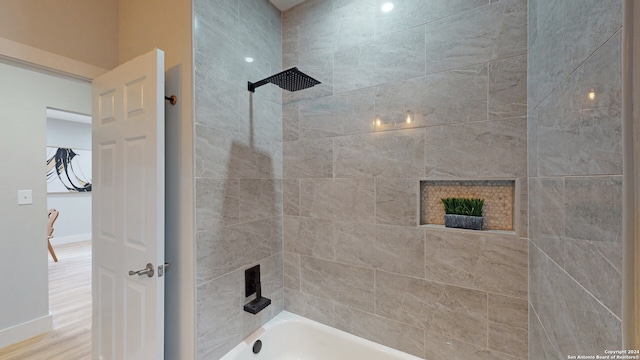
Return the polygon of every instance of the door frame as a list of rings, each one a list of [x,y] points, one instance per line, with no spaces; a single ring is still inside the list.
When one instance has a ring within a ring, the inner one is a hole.
[[[193,233],[192,227],[179,225],[181,221],[192,219],[195,200],[191,191],[195,186],[195,181],[192,177],[190,187],[179,192],[173,191],[165,195],[165,203],[176,205],[170,208],[168,222],[171,226],[166,226],[165,256],[172,264],[170,275],[165,279],[165,320],[178,325],[165,328],[165,354],[172,355],[179,354],[180,358],[187,359],[195,358],[195,266],[194,244],[184,239],[192,239]],[[109,70],[0,37],[0,58],[10,64],[58,77],[90,83],[96,78]],[[191,75],[182,73],[182,66],[178,65],[167,70],[165,65],[165,93],[178,95],[178,105],[165,108],[165,118],[167,131],[176,134],[167,140],[167,166],[179,169],[193,171],[193,164],[185,164],[185,158],[179,153],[190,145],[184,138],[186,134],[194,131],[188,121],[183,121],[183,106],[194,105],[185,97],[193,91],[183,88],[182,77]],[[168,173],[165,186],[177,186],[188,181],[178,172]],[[170,296],[166,295],[166,290],[170,290]],[[170,341],[166,341],[168,333]],[[167,243],[170,238],[175,240]],[[193,139],[192,134],[187,139]]]

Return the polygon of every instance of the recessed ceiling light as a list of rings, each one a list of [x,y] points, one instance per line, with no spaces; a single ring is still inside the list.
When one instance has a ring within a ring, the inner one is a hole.
[[[390,2],[386,2],[388,3],[384,3],[381,7],[381,11],[385,12],[389,12],[394,8],[394,4]]]
[[[250,63],[254,61],[255,60],[251,57],[246,57],[245,60],[247,63]]]

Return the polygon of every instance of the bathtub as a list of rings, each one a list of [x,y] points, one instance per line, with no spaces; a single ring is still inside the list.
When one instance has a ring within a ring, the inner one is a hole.
[[[355,360],[359,359],[376,360],[422,360],[422,359],[350,334],[345,332],[285,311],[276,316],[225,355],[221,360]],[[260,340],[261,349],[256,355],[253,351],[254,344]]]

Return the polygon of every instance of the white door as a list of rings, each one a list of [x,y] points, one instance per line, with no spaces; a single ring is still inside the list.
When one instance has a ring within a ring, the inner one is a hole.
[[[92,286],[93,304],[92,337],[92,360],[114,360],[163,359],[164,337],[164,279],[160,266],[164,266],[164,53],[157,49],[121,65],[93,81],[93,128],[92,132],[93,154],[93,266]],[[144,270],[149,263],[154,274],[130,275],[130,271]]]

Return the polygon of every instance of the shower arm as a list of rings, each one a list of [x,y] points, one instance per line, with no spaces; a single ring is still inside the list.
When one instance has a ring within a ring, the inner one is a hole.
[[[269,83],[269,78],[265,78],[267,79],[264,79],[254,83],[250,82],[248,82],[248,90],[253,93],[255,92],[255,88],[256,88]]]

